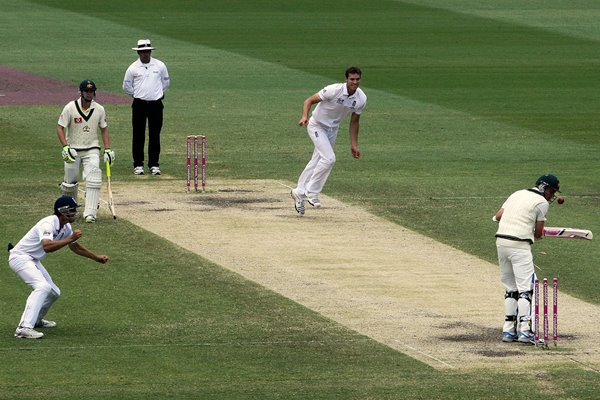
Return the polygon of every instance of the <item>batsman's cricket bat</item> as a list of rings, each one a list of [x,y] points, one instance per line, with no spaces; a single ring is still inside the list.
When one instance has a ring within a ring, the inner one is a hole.
[[[106,171],[107,179],[108,201],[108,205],[114,219],[117,219],[114,206],[113,194],[112,192],[111,181],[111,174],[110,165],[109,161],[106,161]]]
[[[593,238],[593,234],[591,230],[574,228],[560,227],[544,227],[544,236],[549,237],[555,237],[570,238],[592,240]]]

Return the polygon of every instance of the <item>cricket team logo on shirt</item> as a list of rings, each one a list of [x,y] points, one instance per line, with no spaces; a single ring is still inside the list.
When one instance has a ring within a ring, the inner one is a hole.
[[[79,124],[83,122],[83,118],[79,117],[75,117],[74,119],[74,123]]]

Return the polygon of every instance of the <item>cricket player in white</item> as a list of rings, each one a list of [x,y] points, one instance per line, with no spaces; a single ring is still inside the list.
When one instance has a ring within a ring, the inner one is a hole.
[[[75,220],[78,205],[72,197],[64,195],[57,199],[54,205],[54,214],[42,219],[13,247],[9,243],[9,266],[21,279],[33,289],[27,300],[25,309],[15,333],[15,337],[33,339],[43,338],[43,333],[36,331],[34,327],[51,328],[57,326],[54,321],[45,320],[44,317],[54,302],[60,295],[60,290],[40,261],[46,257],[47,253],[53,252],[67,245],[75,253],[81,256],[89,258],[103,264],[108,261],[108,257],[104,255],[97,255],[77,242],[82,235],[80,230],[73,231],[70,223]]]
[[[110,139],[107,125],[105,109],[94,100],[96,89],[95,83],[89,80],[85,80],[80,83],[80,98],[70,102],[65,106],[58,120],[56,130],[59,141],[63,147],[62,156],[64,163],[64,177],[61,187],[62,193],[77,199],[78,193],[78,184],[81,166],[83,170],[82,176],[86,183],[84,218],[85,222],[91,223],[95,222],[99,205],[99,197],[102,181],[102,173],[99,162],[100,147],[97,133],[99,127],[104,147],[104,161],[112,164],[116,154],[110,148]]]
[[[340,123],[347,115],[351,114],[349,129],[352,156],[356,159],[360,159],[360,151],[358,147],[359,122],[360,116],[366,106],[367,98],[364,92],[359,88],[362,72],[358,67],[350,67],[345,72],[346,82],[334,84],[327,86],[317,93],[307,98],[303,104],[302,116],[299,122],[299,126],[307,126],[307,132],[314,145],[313,155],[298,179],[297,187],[291,191],[291,195],[295,202],[295,208],[298,213],[303,215],[305,211],[304,202],[308,201],[313,207],[317,208],[321,206],[319,196],[332,170],[336,160],[334,148]],[[308,114],[313,104],[318,104],[309,119]]]
[[[555,193],[559,191],[559,180],[553,175],[544,175],[537,179],[535,188],[520,190],[514,193],[508,198],[492,219],[499,224],[496,236],[496,244],[500,269],[501,281],[505,289],[504,303],[505,313],[505,320],[503,328],[503,342],[510,342],[517,341],[525,343],[533,343],[534,335],[531,328],[531,305],[533,290],[533,276],[535,272],[531,247],[535,240],[540,240],[543,236],[543,230],[550,204],[555,198]]]

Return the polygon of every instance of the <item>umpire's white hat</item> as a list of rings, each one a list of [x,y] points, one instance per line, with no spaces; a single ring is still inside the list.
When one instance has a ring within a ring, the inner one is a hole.
[[[152,47],[150,39],[139,39],[137,43],[137,47],[132,48],[132,50],[139,51],[155,50],[156,49]]]

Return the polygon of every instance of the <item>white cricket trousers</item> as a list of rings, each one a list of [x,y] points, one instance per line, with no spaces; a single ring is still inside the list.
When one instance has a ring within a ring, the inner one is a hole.
[[[100,168],[100,152],[97,148],[85,151],[79,151],[74,163],[64,163],[64,182],[68,184],[74,184],[79,182],[80,170],[81,169],[82,180],[86,181],[86,195],[85,200],[84,217],[89,215],[96,217],[97,213],[102,175]]]
[[[77,183],[79,181],[80,173],[80,167],[83,170],[81,174],[84,182],[92,169],[100,169],[100,151],[97,149],[92,149],[90,150],[78,152],[78,155],[73,163],[64,163],[64,182],[71,184]]]
[[[521,248],[497,245],[497,251],[500,269],[500,275],[502,284],[507,292],[516,292],[523,293],[533,291],[532,278],[534,271],[533,255],[530,247],[526,248]],[[531,320],[531,302],[519,296],[518,300],[510,298],[505,298],[505,315],[517,315],[520,322]],[[520,330],[526,330],[528,326],[523,326]]]
[[[16,254],[11,253],[9,260],[9,266],[21,279],[33,289],[27,300],[26,305],[19,324],[22,327],[33,328],[38,324],[48,311],[54,302],[60,295],[60,290],[55,284],[47,271],[40,261],[32,258],[28,255]]]
[[[522,292],[530,291],[533,289],[532,282],[532,278],[534,271],[534,264],[531,249],[520,248],[497,245],[498,257],[500,269],[501,281],[506,291],[511,292],[515,291]]]
[[[307,132],[314,145],[314,149],[312,157],[299,177],[297,185],[297,190],[300,195],[304,195],[308,192],[317,194],[321,193],[326,182],[334,166],[336,159],[334,148],[337,136],[338,128],[327,128],[318,124],[311,118],[307,126]]]

